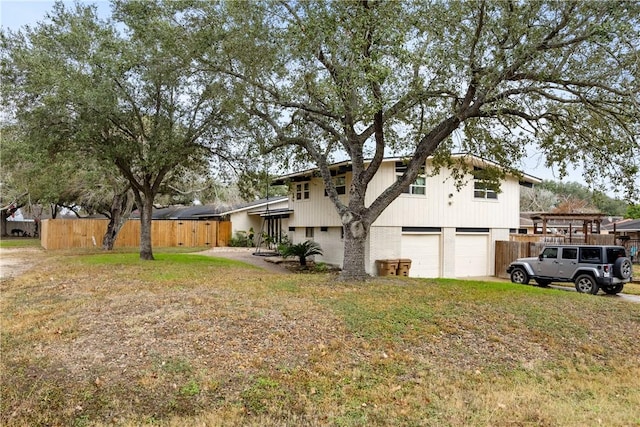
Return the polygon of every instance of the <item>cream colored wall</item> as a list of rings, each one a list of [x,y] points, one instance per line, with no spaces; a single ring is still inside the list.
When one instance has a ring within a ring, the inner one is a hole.
[[[289,196],[289,206],[294,212],[289,225],[297,227],[315,226],[340,227],[342,226],[339,216],[334,206],[329,197],[324,195],[324,185],[321,178],[315,178],[310,181],[310,198],[306,200],[295,200],[295,192]],[[348,199],[348,195],[342,195],[341,197],[346,204]],[[350,184],[350,176],[347,176],[347,189]],[[292,183],[292,188],[295,190],[296,183]]]
[[[446,171],[441,171],[438,175],[426,178],[426,196],[403,194],[392,202],[371,227],[365,254],[367,273],[376,275],[375,259],[399,258],[401,250],[402,227],[440,227],[442,239],[442,277],[455,277],[456,241],[456,227],[489,228],[488,273],[494,275],[494,240],[509,240],[509,228],[515,229],[519,228],[519,200],[520,188],[517,178],[508,178],[502,184],[497,200],[475,199],[472,176],[459,192]],[[310,188],[310,199],[296,201],[291,194],[288,207],[294,211],[288,225],[297,229],[289,234],[295,244],[306,240],[305,227],[314,226],[314,239],[323,247],[324,255],[315,260],[342,266],[344,252],[343,241],[340,237],[340,219],[330,199],[324,195],[324,187],[321,178],[313,178]],[[368,187],[367,204],[396,180],[395,162],[385,162]],[[327,232],[320,232],[320,226],[330,227]],[[347,187],[350,183],[350,175],[347,174]]]
[[[389,205],[373,225],[383,227],[408,226],[458,227],[519,228],[519,198],[520,190],[518,180],[514,178],[508,178],[502,185],[497,200],[474,198],[473,178],[469,175],[469,182],[459,191],[455,188],[455,184],[446,171],[441,171],[438,175],[426,178],[426,195],[418,195],[402,194]],[[321,178],[313,178],[310,183],[310,200],[296,200],[290,195],[289,206],[296,213],[290,222],[290,226],[327,226],[332,227],[341,226],[341,222],[333,204],[328,197],[324,195],[324,186]],[[381,165],[380,169],[372,181],[367,192],[366,203],[369,204],[390,185],[395,181],[395,162],[386,162]],[[347,174],[347,187],[350,183],[350,174]]]
[[[232,236],[235,237],[238,231],[243,231],[248,232],[252,226],[256,234],[260,229],[262,217],[247,214],[247,211],[241,211],[229,215],[232,226]]]
[[[395,225],[410,226],[463,227],[496,227],[519,228],[519,184],[516,178],[508,178],[501,186],[502,192],[498,194],[497,200],[475,198],[472,178],[470,174],[468,183],[458,191],[453,180],[445,170],[436,175],[426,178],[426,195],[417,195],[403,194],[393,201],[373,225],[380,226],[391,226]],[[375,197],[395,181],[395,162],[389,162],[383,164],[371,184],[367,193],[367,204],[372,203]]]
[[[259,215],[251,214],[257,212],[261,212],[265,210],[267,206],[261,206],[247,209],[232,213],[229,216],[232,223],[232,236],[235,236],[237,231],[244,231],[248,232],[251,227],[257,235],[262,226],[263,218]],[[268,208],[271,210],[285,209],[289,207],[289,201],[286,199],[277,203],[271,203]],[[285,217],[282,221],[283,232],[286,232],[289,225],[288,221]]]
[[[297,226],[294,231],[289,231],[288,235],[292,243],[296,244],[308,240],[312,240],[316,242],[320,245],[323,252],[322,256],[318,255],[313,258],[316,262],[322,262],[334,265],[342,266],[344,250],[344,242],[341,238],[341,227],[328,227],[327,231],[320,231],[320,227],[314,227],[314,234],[313,238],[306,237],[306,227]]]

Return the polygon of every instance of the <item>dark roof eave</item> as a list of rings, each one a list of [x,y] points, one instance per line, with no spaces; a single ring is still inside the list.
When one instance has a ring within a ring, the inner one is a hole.
[[[284,185],[288,182],[294,182],[305,181],[314,176],[318,171],[318,167],[309,169],[281,176],[274,180],[271,185]],[[538,184],[542,182],[542,179],[522,172],[522,175],[520,181],[534,184]],[[346,160],[329,165],[329,169],[338,169],[342,167],[347,167],[349,171],[351,168],[351,160]],[[473,161],[483,162],[495,165],[495,163],[477,156],[471,156]],[[406,159],[406,157],[390,157],[384,158],[383,162],[398,161]],[[459,154],[451,154],[455,157],[463,157],[467,155],[461,153]],[[371,161],[365,159],[365,163]]]

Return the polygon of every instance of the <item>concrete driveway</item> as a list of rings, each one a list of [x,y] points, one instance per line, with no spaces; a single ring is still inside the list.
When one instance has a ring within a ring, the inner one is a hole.
[[[254,255],[256,252],[256,248],[215,247],[205,251],[197,252],[197,254],[216,257],[238,260],[258,267],[270,272],[280,274],[289,274],[292,272],[283,265],[284,261],[280,256],[264,256],[265,250],[262,250],[262,254]],[[295,259],[291,259],[292,263]]]

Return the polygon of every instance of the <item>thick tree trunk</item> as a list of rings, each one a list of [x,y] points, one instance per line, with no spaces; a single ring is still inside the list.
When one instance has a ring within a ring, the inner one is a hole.
[[[131,194],[128,189],[125,192],[115,195],[112,202],[110,213],[110,220],[105,234],[103,238],[102,246],[103,250],[113,250],[114,245],[118,235],[124,224],[128,219],[132,209],[133,201]]]
[[[7,225],[8,217],[7,210],[4,210],[0,211],[0,235],[3,236],[7,236],[8,232],[7,231]]]
[[[370,277],[366,272],[365,267],[365,263],[366,241],[369,230],[369,226],[359,220],[350,220],[344,226],[344,248],[343,265],[339,280],[348,281],[363,281]]]
[[[140,259],[145,260],[154,260],[152,249],[151,234],[153,199],[152,197],[143,196],[140,211],[140,224],[141,228],[140,235]]]

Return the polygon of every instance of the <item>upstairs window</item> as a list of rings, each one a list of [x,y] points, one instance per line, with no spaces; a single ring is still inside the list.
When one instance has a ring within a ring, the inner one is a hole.
[[[422,165],[418,175],[413,183],[409,185],[409,187],[402,191],[406,194],[422,195],[426,195],[426,178],[425,167],[426,166]],[[407,165],[403,162],[396,162],[395,166],[395,170],[398,181],[404,173],[405,173],[407,169]]]
[[[497,194],[494,189],[490,188],[489,184],[481,178],[482,174],[482,169],[474,166],[474,197],[481,199],[497,199]]]
[[[338,195],[342,195],[346,194],[346,178],[343,174],[342,176],[337,176],[333,178],[332,179],[334,185],[336,189],[336,191]],[[325,188],[325,193],[324,191],[325,196],[328,196],[328,192]]]
[[[305,200],[310,198],[309,183],[308,182],[304,183],[296,184],[296,189],[295,196],[296,200]]]

